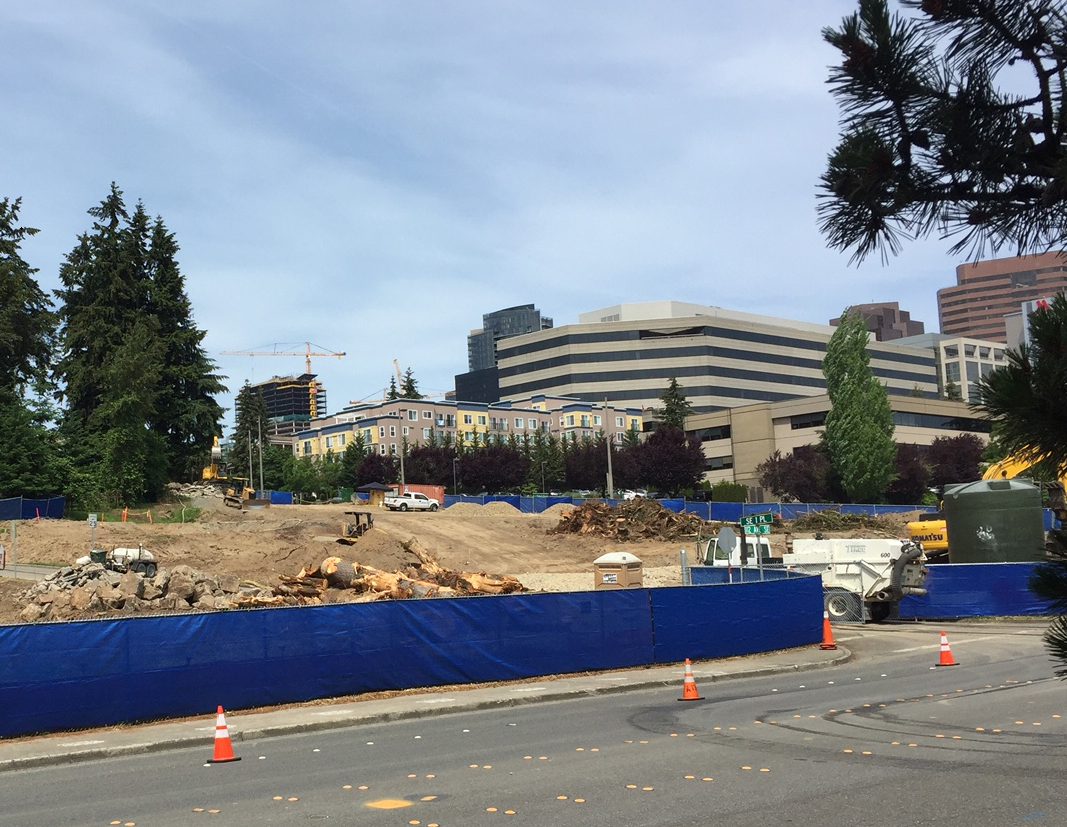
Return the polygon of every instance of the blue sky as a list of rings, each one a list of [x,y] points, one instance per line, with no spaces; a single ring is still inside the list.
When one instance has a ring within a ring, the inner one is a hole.
[[[393,358],[413,370],[423,392],[445,392],[466,368],[466,336],[486,312],[532,301],[560,327],[587,311],[619,302],[674,299],[825,324],[848,304],[894,300],[936,332],[936,289],[956,283],[949,241],[915,242],[885,265],[876,257],[856,268],[847,254],[827,249],[816,225],[816,183],[838,135],[838,112],[824,81],[835,54],[819,33],[855,9],[855,0],[600,2],[432,2],[287,2],[102,0],[86,3],[0,0],[0,50],[9,69],[2,96],[0,197],[22,197],[22,223],[42,230],[22,250],[46,289],[58,287],[57,267],[92,221],[87,213],[116,181],[131,205],[140,200],[178,236],[181,266],[206,347],[235,391],[243,383],[304,370],[302,357],[222,357],[224,350],[302,349],[305,340],[347,357],[313,360],[334,411],[351,400],[379,396],[393,371]]]

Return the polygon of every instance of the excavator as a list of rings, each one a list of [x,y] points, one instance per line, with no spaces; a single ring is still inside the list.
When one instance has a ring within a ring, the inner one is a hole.
[[[1010,455],[991,465],[982,473],[982,480],[993,480],[1025,478],[1046,492],[1046,507],[1052,510],[1057,520],[1067,524],[1067,476],[1052,482],[1034,481],[1027,473],[1038,464],[1031,460],[1026,460],[1016,455]],[[929,558],[937,558],[948,554],[949,542],[947,526],[943,511],[939,510],[925,519],[909,522],[906,527],[908,539],[921,543]],[[1053,530],[1048,539],[1050,552],[1060,554],[1067,552],[1067,536],[1062,529]]]

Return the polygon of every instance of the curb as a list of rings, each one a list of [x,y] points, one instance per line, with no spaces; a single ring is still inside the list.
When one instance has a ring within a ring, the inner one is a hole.
[[[299,723],[269,724],[238,729],[239,724],[230,723],[229,732],[232,741],[240,742],[380,723],[414,720],[450,714],[499,709],[603,695],[611,695],[676,685],[678,680],[657,677],[602,686],[562,688],[522,697],[507,697],[452,701],[448,706],[378,711],[364,713],[354,710],[331,719],[305,721]],[[70,764],[102,759],[156,753],[203,745],[206,752],[210,744],[210,737],[198,733],[166,737],[153,740],[65,752],[0,759],[0,772],[39,767]],[[818,662],[796,663],[698,675],[701,681],[716,683],[744,678],[760,677],[834,667],[849,662],[853,656],[850,650],[839,646],[839,654],[830,659]],[[259,713],[267,717],[274,713]]]

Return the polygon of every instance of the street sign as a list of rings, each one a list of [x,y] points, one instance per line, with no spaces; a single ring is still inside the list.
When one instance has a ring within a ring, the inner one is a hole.
[[[737,547],[738,538],[733,530],[728,526],[723,526],[719,531],[717,535],[718,547],[728,555],[732,553]]]
[[[749,535],[770,534],[770,524],[760,524],[758,525],[743,525],[744,534]]]
[[[770,526],[773,522],[774,515],[770,512],[756,514],[741,517],[740,522],[742,526]],[[759,532],[763,534],[768,532]]]
[[[88,516],[88,524],[91,529],[95,528],[97,524],[98,515],[94,513],[90,513]]]

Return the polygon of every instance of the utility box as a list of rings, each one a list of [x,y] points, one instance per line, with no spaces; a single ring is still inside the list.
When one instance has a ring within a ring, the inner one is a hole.
[[[643,583],[643,562],[635,556],[626,552],[613,552],[601,556],[594,561],[594,589],[608,589],[642,587]]]

